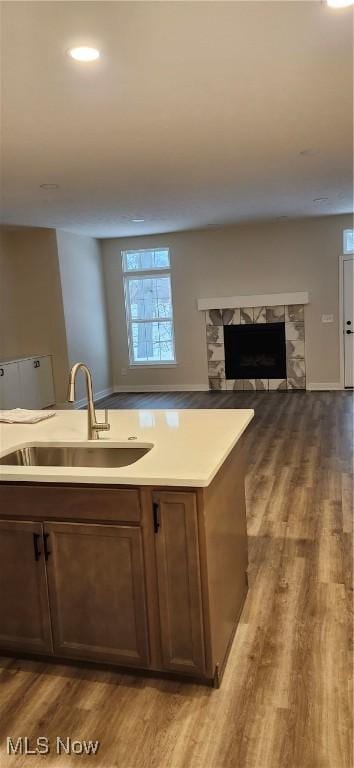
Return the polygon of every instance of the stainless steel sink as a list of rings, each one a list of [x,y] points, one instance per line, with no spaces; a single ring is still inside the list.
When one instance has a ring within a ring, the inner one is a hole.
[[[0,465],[23,466],[42,466],[115,468],[127,466],[134,463],[144,456],[151,449],[152,445],[141,447],[136,446],[132,447],[94,446],[38,446],[23,447],[0,458]]]

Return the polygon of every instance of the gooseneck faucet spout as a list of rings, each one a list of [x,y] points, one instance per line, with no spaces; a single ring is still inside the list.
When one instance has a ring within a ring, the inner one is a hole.
[[[84,363],[78,362],[72,366],[69,377],[68,396],[68,402],[75,402],[75,389],[76,375],[80,369],[85,374],[86,384],[88,407],[88,440],[95,440],[99,439],[99,431],[110,431],[110,425],[108,422],[108,411],[105,409],[105,422],[101,423],[97,421],[93,398],[93,394],[92,377],[89,369]]]

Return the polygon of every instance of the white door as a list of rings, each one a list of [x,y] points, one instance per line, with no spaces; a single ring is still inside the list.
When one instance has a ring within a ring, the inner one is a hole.
[[[344,282],[343,286],[344,308],[344,362],[344,379],[345,387],[354,387],[354,259],[343,261],[343,274]]]
[[[17,362],[5,364],[0,364],[0,409],[9,409],[23,406],[22,405],[22,401],[19,372],[19,367]]]

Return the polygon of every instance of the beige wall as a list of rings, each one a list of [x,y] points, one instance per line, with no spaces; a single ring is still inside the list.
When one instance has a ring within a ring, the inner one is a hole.
[[[196,298],[239,294],[309,290],[310,302],[306,312],[306,347],[308,383],[339,383],[338,260],[342,243],[342,229],[352,226],[352,216],[333,217],[212,229],[136,238],[101,240],[105,276],[114,385],[123,387],[166,386],[206,386],[207,380],[204,317],[196,308]],[[46,229],[24,229],[0,232],[0,358],[46,353],[53,355],[56,396],[58,402],[65,402],[69,364],[81,358],[92,368],[96,394],[111,385],[105,299],[98,245],[94,239]],[[120,254],[122,248],[144,248],[153,245],[168,245],[171,250],[177,367],[129,369],[129,365]],[[334,314],[335,322],[329,325],[321,323],[321,314]],[[77,396],[83,396],[84,390],[81,382]]]
[[[82,360],[88,364],[93,374],[95,395],[111,386],[110,373],[106,306],[100,249],[97,240],[50,229],[23,228],[0,231],[0,359],[36,354],[52,354],[56,400],[60,405],[66,402],[69,368],[74,361]],[[80,376],[77,391],[78,400],[85,396],[84,384]]]
[[[37,354],[53,354],[53,364],[56,400],[64,401],[67,386],[68,366],[64,320],[57,254],[55,231],[47,229],[22,228],[2,234],[3,250],[2,265],[5,272],[2,294],[6,297],[1,312],[2,339],[1,356],[10,357]]]
[[[339,216],[271,223],[244,225],[136,238],[114,239],[101,241],[105,270],[110,326],[114,383],[119,386],[168,385],[207,385],[207,377],[204,317],[197,309],[196,300],[200,298],[271,292],[306,291],[310,292],[310,303],[306,310],[306,350],[308,383],[338,383],[340,379],[339,346],[339,311],[338,304],[339,282],[338,262],[342,244],[342,229],[352,226],[352,216]],[[129,368],[120,254],[121,249],[152,247],[150,246],[170,246],[171,253],[177,363],[176,368]],[[321,314],[334,314],[334,324],[322,324]],[[122,376],[122,368],[126,368],[127,374]]]
[[[98,242],[91,237],[81,236],[62,231],[57,231],[58,255],[65,320],[69,362],[70,366],[77,361],[85,362],[92,372],[95,392],[96,395],[110,387],[110,363],[104,285],[100,250]],[[85,396],[86,390],[81,375],[77,382],[76,393],[78,400]]]
[[[13,272],[11,258],[11,248],[6,232],[0,232],[0,360],[5,359],[12,356],[14,350],[19,351],[20,344],[19,333],[19,320],[16,308],[17,307],[16,294],[16,285]]]

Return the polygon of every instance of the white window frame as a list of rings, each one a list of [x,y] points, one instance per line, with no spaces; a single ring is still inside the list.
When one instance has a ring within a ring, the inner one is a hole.
[[[121,265],[123,278],[125,305],[126,328],[127,332],[129,357],[129,367],[134,368],[146,367],[159,368],[167,367],[169,368],[177,365],[174,325],[174,310],[172,278],[171,257],[170,249],[168,247],[160,246],[155,248],[135,249],[125,249],[121,251]],[[132,317],[128,290],[129,280],[138,278],[153,279],[159,276],[168,276],[170,279],[172,312],[172,316],[163,319],[171,322],[171,333],[174,356],[172,360],[152,361],[154,360],[138,361],[134,361],[134,352],[132,332],[132,323],[138,323],[155,322],[158,320],[138,320]],[[168,250],[170,266],[160,268],[141,270],[125,270],[125,254],[130,252],[139,253],[157,250]]]

